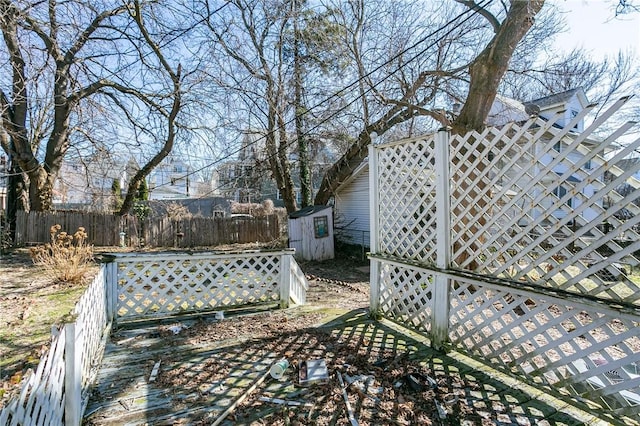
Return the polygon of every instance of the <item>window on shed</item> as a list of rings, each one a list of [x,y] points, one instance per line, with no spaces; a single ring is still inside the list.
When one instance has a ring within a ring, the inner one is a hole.
[[[328,216],[320,216],[322,217],[318,217],[314,218],[314,222],[315,238],[321,238],[328,237]]]

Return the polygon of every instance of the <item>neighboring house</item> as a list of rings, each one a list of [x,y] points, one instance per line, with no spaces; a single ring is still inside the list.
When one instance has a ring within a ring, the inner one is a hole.
[[[106,153],[98,153],[83,161],[76,161],[68,160],[63,163],[53,188],[53,206],[58,209],[73,209],[111,212],[115,205],[115,197],[113,191],[114,181],[118,181],[123,196],[131,178],[139,169],[138,163],[132,158],[125,160],[114,158]]]
[[[560,117],[556,122],[557,126],[563,128],[581,111],[589,105],[588,100],[582,88],[576,88],[561,93],[555,94],[542,98],[532,100],[525,103],[525,108],[532,113],[539,111],[539,115],[548,121],[557,114],[561,113]],[[584,122],[580,120],[573,130],[580,132],[584,130]]]
[[[243,134],[242,144],[236,160],[227,161],[219,166],[212,175],[212,190],[214,195],[242,203],[262,201],[264,192],[276,195],[275,185],[271,183],[270,174],[267,170],[265,140],[263,133],[256,131],[248,131]]]
[[[584,92],[580,87],[570,90],[527,102],[524,107],[529,111],[537,112],[540,117],[549,121],[558,115],[560,116],[553,125],[558,128],[565,128],[589,103]],[[577,151],[570,153],[566,160],[553,167],[553,172],[559,176],[565,173],[581,159],[583,155],[594,150],[600,150],[600,140],[586,139],[581,142]],[[568,180],[569,185],[574,186],[587,178],[591,178],[592,171],[604,163],[603,152],[597,152],[597,156],[583,164],[580,168],[573,173]],[[588,184],[578,194],[567,201],[566,206],[553,212],[556,218],[561,219],[567,215],[567,211],[576,208],[581,204],[583,199],[591,197],[595,191],[594,185]],[[579,120],[570,131],[567,138],[555,144],[553,149],[558,152],[564,151],[569,144],[573,143],[577,135],[584,130],[584,120]],[[542,168],[553,162],[555,155],[549,152],[543,152],[543,147],[541,143],[536,146],[535,156]],[[549,179],[546,183],[547,187],[552,187],[554,195],[558,197],[563,197],[574,188],[558,185],[555,180]],[[540,216],[544,209],[551,205],[556,199],[546,199],[541,205],[541,209],[533,209],[532,215],[534,219]],[[580,215],[587,221],[595,219],[599,213],[592,209],[587,209]],[[604,182],[604,176],[596,176],[597,181]],[[538,196],[535,190],[531,196]]]
[[[237,159],[228,161],[220,165],[212,174],[212,194],[242,203],[253,202],[261,202],[267,199],[273,200],[277,207],[283,206],[282,198],[268,165],[266,150],[266,140],[262,131],[245,131]],[[325,171],[333,162],[335,155],[328,147],[324,146],[308,155],[312,160],[312,179],[313,193],[318,189]],[[291,174],[294,184],[294,191],[299,204],[301,201],[298,161],[297,151],[293,150],[289,155]],[[317,147],[323,144],[313,144]]]
[[[167,208],[173,204],[177,204],[185,207],[191,215],[198,217],[227,217],[231,215],[231,203],[226,199],[218,197],[209,197],[207,198],[189,198],[165,200],[149,200],[147,203],[151,210],[150,215],[154,217],[162,217],[167,216]]]
[[[336,239],[341,242],[349,244],[360,245],[366,247],[370,247],[370,221],[369,182],[369,168],[368,161],[364,161],[354,171],[335,191],[334,200],[335,217],[334,224]]]
[[[368,162],[366,158],[361,165],[337,188],[333,199],[335,214],[336,239],[346,243],[369,246],[369,191]],[[564,111],[554,127],[561,127],[566,124],[589,104],[582,89],[575,89],[524,103],[498,95],[487,119],[487,125],[500,127],[510,122],[523,122],[536,114],[547,121],[557,113]],[[532,209],[531,214],[532,219],[539,218],[547,206],[551,206],[557,198],[565,195],[571,189],[560,186],[551,179],[545,184],[552,188],[553,197],[543,200],[539,208]],[[557,209],[553,214],[558,219],[566,216],[567,210],[579,206],[583,197],[589,198],[594,192],[594,185],[586,185],[579,195],[571,198],[562,209]],[[585,164],[568,179],[569,182],[580,182],[604,161],[601,154]],[[548,152],[542,152],[544,142],[536,145],[531,155],[536,158],[542,169],[553,160],[553,155]],[[555,150],[560,151],[574,140],[574,136],[584,129],[584,124],[581,120],[564,140],[554,146]],[[580,156],[576,153],[575,158],[569,156],[568,161],[557,165],[552,170],[558,175],[563,174],[573,162],[578,161]],[[599,141],[586,140],[581,143],[580,151],[598,149]],[[597,215],[591,208],[581,213],[585,220],[590,220]],[[538,195],[540,189],[533,188],[532,198]],[[525,157],[521,161],[529,161]],[[525,181],[517,183],[524,185]],[[598,180],[602,181],[602,176]]]
[[[148,175],[147,179],[149,190],[149,199],[154,200],[166,200],[188,198],[194,195],[191,180],[193,171],[191,166],[174,156],[169,156],[161,163]]]

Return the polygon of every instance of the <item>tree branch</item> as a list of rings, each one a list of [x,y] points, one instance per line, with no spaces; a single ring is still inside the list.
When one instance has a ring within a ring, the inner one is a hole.
[[[123,5],[114,9],[103,12],[94,17],[93,21],[84,29],[64,56],[65,63],[71,63],[80,49],[84,46],[91,36],[100,26],[103,21],[108,18],[119,14],[129,9],[127,5]]]
[[[485,18],[493,28],[495,34],[499,31],[501,25],[497,18],[490,12],[475,2],[475,0],[454,0],[459,3],[464,5],[471,10],[479,14]]]

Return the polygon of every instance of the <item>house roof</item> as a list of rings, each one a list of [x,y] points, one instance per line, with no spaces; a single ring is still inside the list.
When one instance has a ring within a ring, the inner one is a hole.
[[[525,105],[535,105],[543,109],[556,105],[565,103],[571,100],[575,96],[577,95],[581,103],[583,103],[585,107],[587,103],[586,96],[582,88],[578,86],[578,88],[571,89],[563,92],[557,93],[544,97],[532,100],[525,103]]]
[[[616,166],[625,171],[629,170],[634,166],[640,164],[640,157],[637,157],[633,158],[627,158],[620,160],[616,163]]]
[[[289,214],[289,218],[293,219],[298,218],[309,216],[317,212],[327,209],[331,208],[331,206],[323,205],[316,205],[314,206],[310,206]]]
[[[346,179],[337,186],[335,192],[339,192],[342,188],[348,185],[362,173],[368,173],[369,168],[368,157],[365,157],[362,162],[358,165]]]
[[[152,216],[160,217],[166,215],[168,206],[172,204],[179,204],[186,207],[192,215],[207,217],[212,216],[214,211],[221,210],[221,211],[230,212],[230,204],[228,200],[218,197],[210,197],[208,198],[180,198],[161,200],[147,200],[146,204],[151,208]]]
[[[513,121],[518,122],[525,121],[529,118],[530,114],[525,105],[518,101],[498,94],[495,99],[492,105],[486,120],[487,124],[491,126],[500,126]]]

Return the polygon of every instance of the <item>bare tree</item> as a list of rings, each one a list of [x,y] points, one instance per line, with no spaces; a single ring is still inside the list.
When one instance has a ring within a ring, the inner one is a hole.
[[[136,0],[129,12],[135,22],[146,45],[150,47],[159,64],[160,71],[168,75],[172,86],[169,94],[162,96],[171,99],[169,110],[154,101],[151,97],[140,92],[136,91],[135,96],[158,111],[166,120],[166,131],[164,141],[160,150],[134,175],[129,184],[126,197],[123,201],[119,214],[127,214],[131,208],[139,187],[154,168],[162,162],[172,151],[176,137],[176,120],[182,106],[181,81],[182,68],[180,64],[175,68],[170,64],[157,43],[150,34],[145,24],[140,2]]]
[[[20,209],[47,210],[51,208],[53,187],[65,157],[72,148],[75,156],[81,157],[91,150],[104,151],[113,154],[131,141],[136,155],[152,157],[134,179],[132,190],[171,149],[175,135],[175,118],[182,105],[180,94],[180,67],[171,67],[164,51],[183,33],[175,18],[170,19],[173,28],[156,26],[154,36],[163,38],[155,41],[141,19],[144,9],[161,8],[153,3],[142,5],[137,2],[128,3],[65,1],[29,2],[0,0],[0,16],[5,50],[0,51],[0,68],[8,73],[0,73],[0,138],[2,146],[17,166],[25,184]],[[127,197],[121,211],[125,212],[131,204]],[[157,137],[164,138],[160,144],[154,142]],[[164,130],[161,126],[164,121],[169,122]]]
[[[256,2],[240,0],[234,0],[220,13],[216,13],[209,1],[203,2],[201,9],[205,11],[202,17],[215,43],[211,46],[212,55],[220,61],[216,66],[215,71],[220,76],[212,76],[214,82],[232,92],[224,94],[236,100],[236,107],[245,104],[244,111],[261,126],[265,143],[266,156],[270,170],[284,201],[288,211],[295,211],[297,207],[289,157],[291,140],[288,133],[287,118],[288,109],[286,80],[287,66],[283,52],[285,34],[290,17],[290,9],[285,2]]]
[[[493,11],[474,1],[457,0],[468,10],[455,10],[454,15],[443,13],[450,21],[435,24],[441,26],[436,30],[425,30],[430,34],[415,45],[404,48],[396,43],[399,51],[388,63],[395,65],[390,81],[399,83],[393,91],[379,89],[380,84],[371,84],[367,90],[374,92],[380,105],[386,105],[386,109],[381,109],[377,118],[368,117],[356,140],[347,151],[326,174],[315,200],[315,204],[326,204],[336,188],[357,166],[367,154],[367,146],[371,141],[371,133],[381,135],[397,125],[420,116],[426,116],[444,125],[450,126],[458,133],[482,128],[510,60],[517,46],[532,25],[544,2],[540,1],[502,3],[504,7]],[[463,105],[459,115],[455,116],[437,103],[453,100]],[[370,81],[363,74],[362,59],[356,58],[360,75],[359,81]],[[361,14],[363,3],[350,2],[357,12],[354,16]],[[480,51],[474,49],[473,42],[484,41],[484,48]],[[415,47],[418,43],[429,46],[416,53]],[[418,55],[428,55],[428,60],[415,60]],[[368,104],[370,109],[371,103],[362,99]]]
[[[72,115],[82,100],[95,93],[106,84],[100,80],[87,84],[76,77],[79,71],[75,65],[80,58],[79,53],[97,32],[109,19],[126,11],[126,7],[121,6],[100,11],[92,7],[85,10],[91,16],[81,26],[74,22],[73,35],[69,41],[68,25],[60,20],[56,2],[50,0],[45,11],[35,5],[28,5],[22,9],[16,4],[7,0],[1,0],[0,5],[3,37],[9,58],[8,66],[11,70],[12,78],[10,93],[0,92],[3,135],[3,148],[19,166],[28,182],[29,204],[21,206],[26,210],[48,210],[51,206],[53,184],[69,146],[72,129]],[[47,86],[35,74],[51,72],[51,80]],[[40,144],[46,140],[43,159],[39,159]],[[34,109],[34,103],[44,104],[40,111]],[[37,47],[33,50],[29,44],[38,42]],[[47,92],[38,92],[42,84]],[[47,100],[39,99],[43,94],[48,96]],[[30,86],[36,93],[29,93]]]

